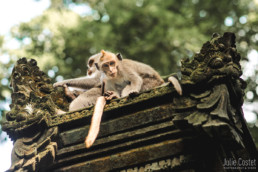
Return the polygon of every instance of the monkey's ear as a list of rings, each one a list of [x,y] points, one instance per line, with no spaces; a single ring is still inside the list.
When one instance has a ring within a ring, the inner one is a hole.
[[[105,55],[106,52],[103,50],[101,50],[102,55]]]
[[[98,70],[99,70],[99,66],[98,63],[95,63],[95,65],[97,69]]]
[[[121,54],[119,52],[118,54],[116,54],[117,57],[121,62],[123,58]]]

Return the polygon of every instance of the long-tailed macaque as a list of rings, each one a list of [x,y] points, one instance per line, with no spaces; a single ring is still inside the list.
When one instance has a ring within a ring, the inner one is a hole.
[[[99,53],[92,56],[88,59],[87,68],[88,66],[87,75],[88,76],[78,78],[70,79],[58,82],[57,82],[52,86],[56,87],[59,86],[63,86],[65,85],[72,88],[72,90],[75,89],[75,90],[77,89],[81,91],[85,91],[91,88],[92,88],[100,83],[100,72],[96,69],[95,64],[98,60],[100,57],[101,53]]]
[[[65,88],[65,93],[72,101],[69,106],[69,111],[72,111],[91,106],[95,104],[97,99],[97,97],[101,96],[101,90],[100,86],[101,82],[101,73],[100,71],[96,69],[95,63],[98,62],[99,59],[101,55],[101,52],[90,57],[87,64],[88,68],[87,72],[87,76],[73,79],[70,79],[55,83],[53,86],[55,87],[62,86]],[[58,113],[65,113],[63,112],[59,110]]]
[[[105,100],[109,100],[113,98],[125,97],[126,96],[148,90],[161,85],[165,82],[163,80],[160,76],[153,68],[148,65],[135,61],[127,59],[122,59],[122,56],[119,54],[116,55],[110,52],[107,52],[103,50],[101,52],[101,56],[96,64],[96,68],[104,75],[103,81],[105,84],[104,90],[105,92],[105,99],[103,97],[99,97],[95,107],[92,119],[91,125],[88,136],[86,137],[85,144],[88,149],[94,142],[98,134],[101,120],[102,112],[103,114],[103,109],[97,109],[100,108],[104,108]],[[182,91],[181,87],[177,79],[171,76],[168,80],[174,85],[177,92],[181,95]]]
[[[108,96],[108,98],[119,97],[123,97],[127,96],[132,93],[137,93],[148,90],[157,86],[159,86],[164,83],[163,79],[160,76],[153,68],[146,64],[135,61],[128,59],[122,59],[122,56],[119,54],[116,55],[110,52],[103,51],[102,49],[101,54],[102,54],[97,64],[95,64],[97,69],[101,71],[104,75],[105,85],[105,92]]]

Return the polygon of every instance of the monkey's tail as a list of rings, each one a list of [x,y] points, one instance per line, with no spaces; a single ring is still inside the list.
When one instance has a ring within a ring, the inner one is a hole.
[[[179,95],[182,95],[182,89],[180,84],[176,78],[172,76],[171,75],[168,79],[169,83],[170,81]]]
[[[90,128],[88,134],[88,135],[85,140],[86,148],[90,148],[93,144],[96,139],[99,132],[101,120],[105,104],[106,104],[106,100],[105,100],[104,96],[100,96],[99,98],[98,96],[94,109],[94,114],[93,112]]]

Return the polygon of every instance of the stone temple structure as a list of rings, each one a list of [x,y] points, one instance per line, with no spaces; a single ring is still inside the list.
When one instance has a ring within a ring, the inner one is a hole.
[[[19,59],[13,70],[11,78],[11,85],[13,89],[11,109],[6,116],[6,120],[2,124],[2,129],[7,132],[14,143],[12,154],[12,165],[8,171],[38,171],[77,172],[120,171],[124,172],[163,171],[244,171],[248,169],[257,169],[255,164],[239,164],[239,160],[254,161],[257,157],[257,151],[244,119],[242,109],[244,91],[246,84],[240,77],[242,73],[239,62],[241,57],[236,48],[234,33],[226,33],[222,36],[214,34],[210,41],[206,42],[199,53],[195,54],[191,60],[187,59],[182,60],[181,71],[182,76],[180,82],[183,89],[183,95],[179,96],[171,84],[167,84],[132,97],[126,97],[112,100],[106,104],[98,138],[90,149],[85,149],[84,140],[89,128],[93,107],[58,115],[54,113],[56,108],[67,110],[69,103],[62,88],[53,88],[51,81],[44,72],[40,70],[35,60],[23,58]],[[235,164],[225,164],[225,161],[238,162]]]

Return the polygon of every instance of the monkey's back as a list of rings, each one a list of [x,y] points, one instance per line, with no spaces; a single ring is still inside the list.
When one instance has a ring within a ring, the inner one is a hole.
[[[123,59],[122,62],[124,67],[125,67],[129,70],[137,72],[139,75],[143,80],[143,84],[141,90],[141,91],[145,91],[161,85],[165,82],[164,81],[156,70],[150,66],[141,62],[136,61],[128,59]]]

